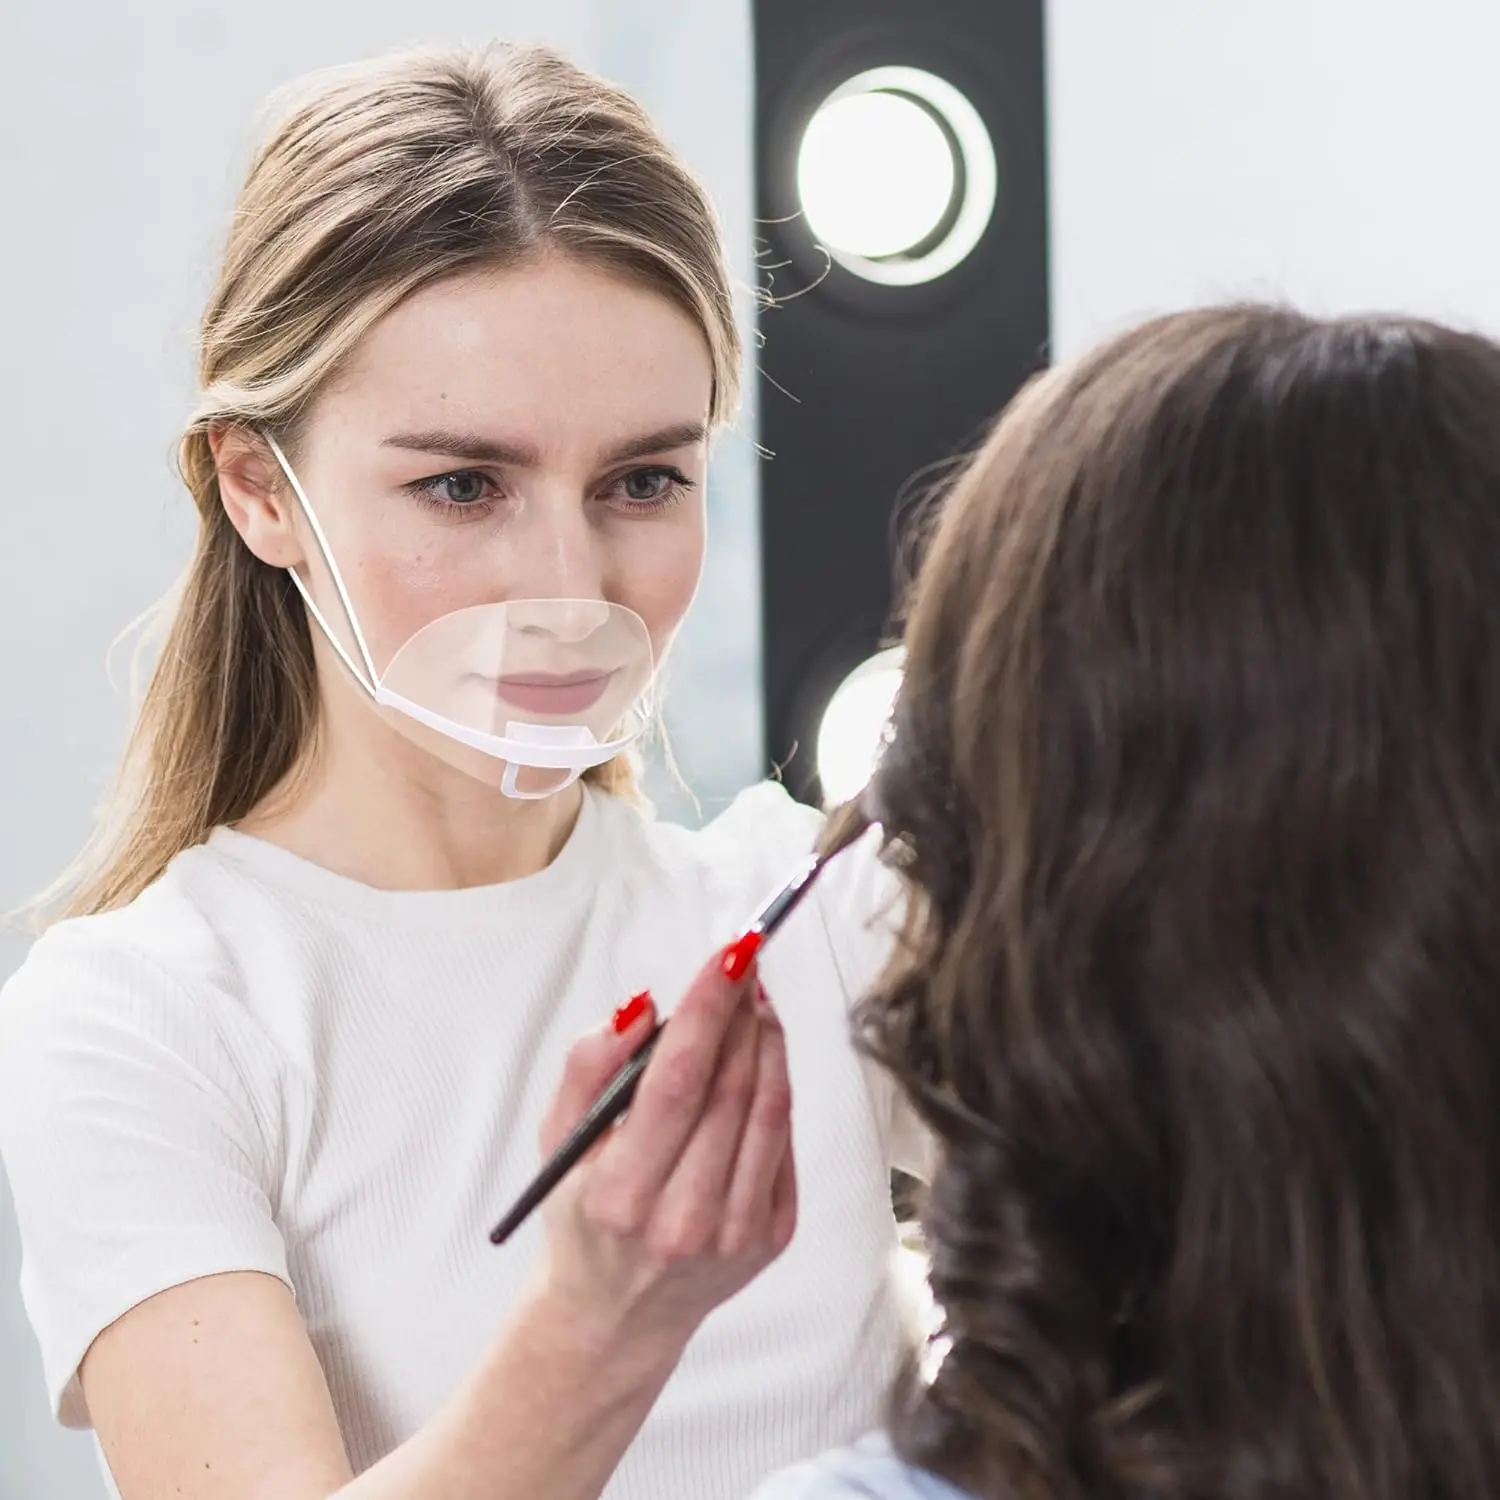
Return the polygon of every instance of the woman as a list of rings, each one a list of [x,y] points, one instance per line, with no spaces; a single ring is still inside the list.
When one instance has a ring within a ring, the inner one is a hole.
[[[862,1038],[940,1138],[924,1221],[947,1351],[934,1380],[899,1385],[889,1433],[768,1484],[759,1500],[853,1497],[1291,1497],[1452,1500],[1500,1491],[1500,471],[1500,348],[1481,338],[1402,318],[1318,321],[1281,310],[1230,307],[1152,322],[1032,385],[1009,410],[950,497],[910,605],[906,686],[872,798],[914,897],[908,942],[863,1010]]]
[[[702,835],[653,824],[630,799],[629,739],[700,575],[707,440],[735,406],[739,353],[720,239],[709,203],[630,99],[544,51],[498,48],[477,54],[410,54],[313,78],[252,162],[201,333],[202,402],[182,441],[182,470],[200,513],[200,540],[134,736],[124,799],[79,873],[64,920],[44,935],[0,1001],[0,1143],[22,1226],[24,1294],[60,1419],[94,1429],[123,1500],[175,1495],[217,1500],[741,1496],[770,1470],[870,1425],[903,1335],[890,1285],[892,1092],[848,1047],[845,1004],[879,966],[878,867],[853,855],[770,947],[760,975],[696,970],[813,841],[817,820],[770,786],[752,791]],[[649,1030],[653,995],[679,1004],[627,1120],[516,1240],[495,1250],[486,1232],[606,1078]]]

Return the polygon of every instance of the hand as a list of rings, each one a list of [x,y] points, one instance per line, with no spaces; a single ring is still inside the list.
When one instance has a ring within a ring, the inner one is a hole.
[[[739,983],[726,979],[718,957],[700,972],[662,1034],[625,1119],[604,1137],[551,1196],[544,1212],[549,1242],[542,1285],[567,1316],[677,1354],[707,1313],[741,1289],[785,1249],[795,1230],[797,1208],[784,1033],[752,969]],[[556,1148],[623,1062],[648,1036],[655,1017],[649,1008],[620,1036],[609,1026],[576,1042],[542,1130],[543,1153]]]

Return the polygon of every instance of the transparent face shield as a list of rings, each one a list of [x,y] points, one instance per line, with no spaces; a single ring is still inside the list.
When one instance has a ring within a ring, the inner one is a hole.
[[[648,716],[642,702],[654,679],[653,649],[645,623],[631,610],[602,600],[524,599],[479,604],[445,613],[419,628],[381,662],[372,651],[331,546],[311,504],[274,437],[266,438],[296,495],[320,550],[322,568],[309,568],[311,584],[294,568],[289,571],[315,623],[384,719],[402,734],[456,767],[521,800],[548,797],[572,784],[586,769],[603,764],[633,744],[645,730]]]

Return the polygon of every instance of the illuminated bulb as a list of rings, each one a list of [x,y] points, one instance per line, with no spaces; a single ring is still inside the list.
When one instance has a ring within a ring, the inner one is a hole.
[[[827,247],[867,259],[892,256],[914,249],[937,230],[952,204],[957,172],[953,149],[935,116],[910,96],[878,91],[836,97],[817,111],[804,136],[798,166],[798,191],[812,231]]]
[[[983,118],[960,89],[934,74],[907,66],[885,66],[852,77],[828,95],[812,115],[799,147],[796,169],[800,205],[813,238],[834,262],[867,281],[893,286],[916,285],[948,274],[974,250],[988,230],[997,204],[998,170],[995,147]]]
[[[825,799],[830,805],[843,802],[858,794],[870,778],[900,684],[904,654],[898,647],[873,656],[848,675],[831,697],[818,730],[816,754],[817,768]]]

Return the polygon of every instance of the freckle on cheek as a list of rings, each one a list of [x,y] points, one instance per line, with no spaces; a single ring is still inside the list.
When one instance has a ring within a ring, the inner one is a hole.
[[[363,558],[356,606],[373,617],[369,622],[361,621],[367,632],[377,638],[379,654],[389,657],[417,632],[444,614],[478,601],[479,595],[466,595],[450,570],[437,566],[430,556],[418,554],[403,557],[381,556]]]

